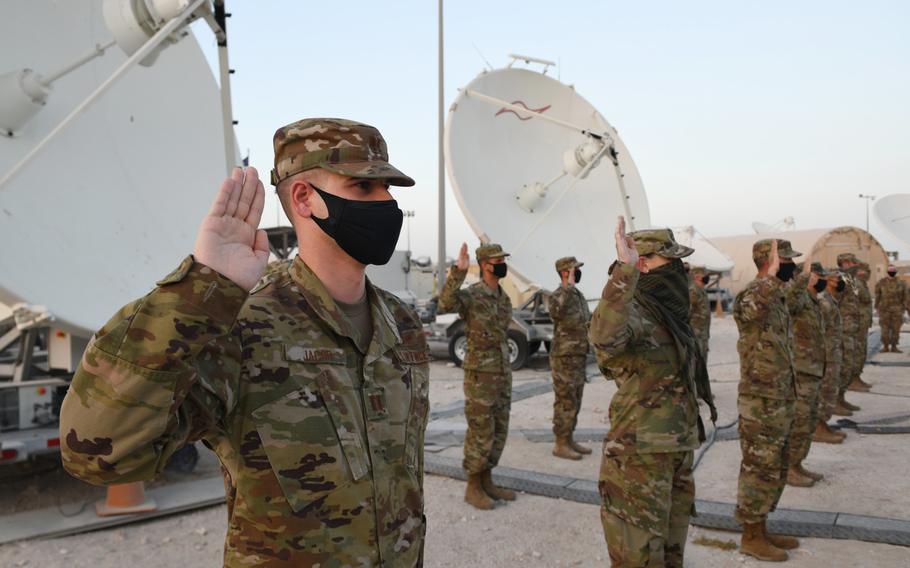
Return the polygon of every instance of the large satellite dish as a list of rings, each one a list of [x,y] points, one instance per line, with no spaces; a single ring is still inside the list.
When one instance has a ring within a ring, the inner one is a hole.
[[[85,335],[101,326],[115,309],[145,292],[192,250],[196,229],[226,171],[223,121],[219,87],[192,33],[160,53],[152,66],[133,68],[53,140],[11,180],[0,187],[0,303],[10,305],[21,302],[46,307],[60,326]],[[0,74],[22,69],[54,70],[96,46],[112,46],[112,36],[104,24],[101,1],[30,0],[5,3],[0,24]],[[12,137],[0,136],[0,178],[9,171],[127,58],[119,48],[110,51],[57,81],[45,105]]]
[[[648,204],[641,179],[627,149],[606,119],[571,87],[536,71],[509,67],[482,73],[461,91],[450,109],[446,128],[445,155],[449,179],[464,216],[481,241],[500,243],[510,254],[510,274],[517,273],[524,282],[551,289],[557,280],[553,261],[562,256],[572,255],[584,262],[586,275],[579,287],[588,298],[599,298],[610,265],[615,258],[614,226],[617,215],[625,215],[632,229],[650,227]]]
[[[880,225],[899,239],[906,245],[910,246],[910,194],[892,194],[877,200],[874,206],[874,214]]]

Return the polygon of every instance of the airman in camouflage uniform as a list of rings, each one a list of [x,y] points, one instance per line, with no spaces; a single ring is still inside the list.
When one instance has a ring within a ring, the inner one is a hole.
[[[689,293],[690,301],[690,324],[697,337],[703,356],[706,361],[709,348],[711,317],[710,305],[705,287],[711,277],[703,267],[693,267],[690,271]]]
[[[847,435],[841,431],[834,431],[826,424],[832,415],[832,411],[837,402],[843,358],[843,325],[836,296],[839,296],[838,286],[844,284],[837,270],[825,270],[819,262],[813,262],[811,270],[827,280],[827,288],[818,297],[824,325],[825,369],[819,394],[818,415],[812,442],[840,444]]]
[[[465,322],[467,349],[463,364],[464,372],[465,413],[468,428],[465,436],[463,466],[468,476],[465,500],[476,508],[488,510],[493,508],[493,499],[515,500],[515,492],[493,485],[491,471],[498,463],[507,440],[511,403],[512,378],[507,333],[512,317],[512,306],[509,298],[498,282],[505,274],[505,259],[508,255],[498,244],[484,244],[476,249],[476,258],[481,270],[481,280],[465,289],[460,289],[468,271],[467,245],[462,245],[458,262],[449,270],[438,304],[439,313],[457,312]]]
[[[839,305],[841,312],[843,324],[843,336],[844,350],[841,380],[839,390],[838,402],[834,410],[834,415],[848,416],[861,408],[846,401],[845,394],[849,385],[862,371],[859,339],[863,317],[860,302],[860,292],[855,273],[860,261],[853,253],[844,253],[837,256],[837,262],[845,282],[845,288],[841,294]]]
[[[423,441],[428,412],[428,362],[426,342],[419,319],[403,302],[363,280],[363,266],[333,244],[308,217],[294,213],[291,221],[307,246],[286,270],[279,267],[254,287],[266,268],[268,249],[265,231],[257,231],[265,194],[255,168],[237,169],[225,183],[201,227],[194,253],[147,295],[123,308],[94,336],[75,375],[61,411],[61,450],[65,468],[79,479],[102,485],[150,479],[162,471],[171,454],[186,443],[200,439],[219,456],[225,481],[228,521],[223,565],[230,567],[276,567],[421,566],[426,525],[423,509]],[[333,119],[308,119],[280,129],[275,139],[277,183],[288,182],[296,212],[316,204],[315,191],[294,174],[319,175],[279,167],[292,157],[307,161],[316,148],[334,149],[308,168],[357,169],[359,192],[376,200],[388,198],[387,183],[414,184],[402,174],[391,175],[380,132],[366,125]],[[350,319],[335,296],[346,284],[368,309],[367,330]],[[334,193],[352,178],[337,173],[326,176],[325,192]],[[315,250],[330,263],[304,259]],[[394,243],[398,234],[383,235]]]
[[[810,487],[823,476],[807,470],[801,464],[809,453],[812,435],[817,421],[819,396],[824,374],[826,361],[824,320],[817,295],[826,288],[826,282],[818,272],[811,270],[801,274],[790,283],[787,292],[787,304],[791,315],[794,341],[793,346],[796,394],[793,423],[790,431],[787,484],[800,487]]]
[[[548,311],[554,325],[550,354],[550,363],[553,375],[554,401],[553,430],[556,440],[553,455],[561,458],[579,460],[584,455],[592,453],[591,449],[575,442],[573,435],[581,405],[586,378],[585,371],[589,346],[587,335],[591,315],[585,297],[575,284],[580,278],[583,264],[572,257],[563,257],[556,261],[555,266],[562,283],[549,297]]]
[[[713,421],[716,417],[706,371],[696,338],[688,322],[688,283],[681,259],[694,251],[676,242],[670,229],[642,230],[626,235],[624,220],[620,218],[616,239],[618,257],[591,321],[589,336],[597,354],[601,372],[609,379],[615,380],[618,388],[609,405],[610,429],[604,440],[599,486],[602,501],[601,518],[613,567],[682,566],[689,521],[694,512],[695,487],[692,471],[694,451],[704,439],[697,395],[710,404]]]
[[[848,390],[860,392],[868,392],[872,386],[861,379],[861,374],[867,358],[868,350],[868,334],[872,326],[874,317],[873,298],[868,286],[868,282],[871,275],[870,266],[866,263],[860,263],[855,269],[855,280],[859,294],[860,322],[857,339],[857,354],[856,371],[848,386]]]
[[[897,277],[897,270],[893,265],[889,265],[887,271],[888,277],[878,281],[875,288],[875,309],[878,313],[882,336],[883,352],[891,352],[900,353],[898,346],[904,311],[910,309],[910,300],[906,283],[901,279]]]
[[[737,347],[740,358],[741,377],[738,390],[739,431],[742,454],[735,518],[744,525],[741,552],[763,560],[785,561],[788,556],[785,550],[798,546],[796,539],[768,534],[766,524],[768,514],[775,509],[784,488],[787,476],[789,451],[788,442],[793,421],[795,392],[792,324],[785,297],[788,281],[795,268],[792,259],[800,254],[792,249],[790,241],[763,239],[753,244],[753,259],[759,274],[737,296],[734,303],[734,316],[739,332]]]

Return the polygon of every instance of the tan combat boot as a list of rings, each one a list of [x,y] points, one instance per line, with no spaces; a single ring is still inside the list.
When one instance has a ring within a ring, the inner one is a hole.
[[[552,452],[553,455],[564,459],[577,460],[582,460],[582,455],[574,450],[569,444],[568,439],[560,437],[561,438],[557,438],[556,443]]]
[[[843,407],[853,412],[861,410],[861,407],[858,406],[849,402],[842,396],[839,402]]]
[[[805,468],[801,462],[795,466],[801,474],[810,478],[817,482],[824,479],[824,475],[819,473],[813,472]]]
[[[842,444],[844,437],[839,436],[833,431],[824,422],[819,421],[816,426],[815,432],[813,433],[812,440],[814,442],[830,444]]]
[[[781,562],[788,560],[788,554],[783,550],[773,545],[765,536],[764,523],[745,523],[743,529],[743,533],[741,541],[740,552],[747,555],[752,556],[760,560]]]
[[[482,487],[481,474],[469,474],[467,484],[465,496],[465,501],[476,508],[483,510],[490,510],[494,508],[494,504],[492,500],[484,491]]]
[[[871,385],[862,381],[859,377],[855,377],[848,386],[847,389],[848,390],[856,392],[867,392],[871,389]]]
[[[769,542],[778,548],[784,550],[792,550],[799,547],[799,542],[796,538],[788,536],[771,534],[767,528],[767,523],[763,523],[762,526],[767,541]]]
[[[516,494],[514,491],[498,486],[493,483],[491,470],[485,470],[481,475],[481,482],[483,491],[493,499],[510,501],[514,501],[516,498]]]
[[[786,483],[789,485],[797,487],[812,487],[815,483],[815,481],[799,472],[796,466],[791,465],[788,469]]]
[[[843,416],[848,417],[853,415],[853,412],[847,408],[843,405],[842,401],[838,401],[832,410],[832,414],[839,416]]]
[[[891,348],[891,352],[896,353],[901,353],[904,352],[897,347],[897,344],[892,344]]]
[[[576,452],[583,455],[588,455],[592,454],[592,449],[580,444],[574,440],[573,436],[571,434],[568,441],[571,448]]]

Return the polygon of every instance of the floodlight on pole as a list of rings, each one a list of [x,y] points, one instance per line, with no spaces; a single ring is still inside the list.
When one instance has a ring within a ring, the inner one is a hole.
[[[873,195],[869,195],[859,194],[858,197],[865,200],[866,225],[866,232],[868,233],[870,228],[869,219],[869,210],[870,202],[875,200],[877,196]]]

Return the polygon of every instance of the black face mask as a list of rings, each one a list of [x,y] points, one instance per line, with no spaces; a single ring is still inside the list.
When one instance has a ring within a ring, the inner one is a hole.
[[[310,185],[324,199],[328,212],[328,217],[324,219],[312,217],[315,223],[329,236],[333,238],[342,250],[362,264],[384,265],[390,260],[399,236],[403,221],[403,215],[395,200],[379,201],[357,201],[345,199],[326,192],[311,184]]]
[[[822,292],[826,289],[827,285],[827,281],[824,279],[820,279],[815,283],[814,288],[817,293],[821,293]]]
[[[574,280],[576,284],[580,282],[582,276],[582,272],[581,269],[577,268],[574,271]]]
[[[843,292],[846,287],[846,285],[845,281],[841,280],[837,283],[836,287],[836,291],[839,292]]]
[[[705,285],[707,285],[710,280],[710,276],[707,275],[703,275],[701,278],[702,283]]]
[[[888,275],[891,277],[895,277],[897,273],[895,272],[897,271],[888,271]]]
[[[782,282],[787,282],[793,277],[796,267],[795,263],[781,263],[779,267],[778,271],[776,275]]]
[[[492,269],[493,275],[499,278],[504,278],[507,274],[507,263],[501,263],[499,264],[493,264]]]

